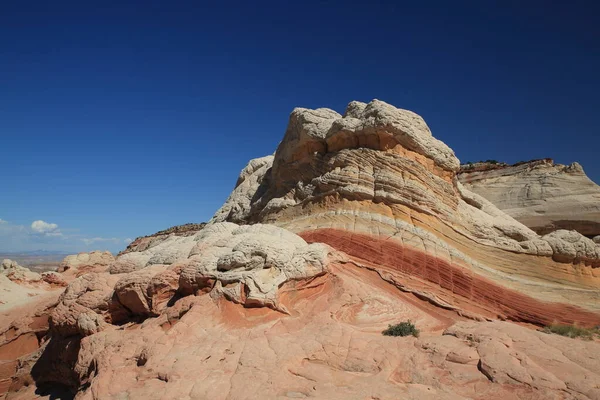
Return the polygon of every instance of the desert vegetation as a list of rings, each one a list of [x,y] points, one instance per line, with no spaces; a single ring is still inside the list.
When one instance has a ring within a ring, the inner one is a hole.
[[[592,339],[595,337],[600,337],[600,327],[590,328],[585,328],[574,325],[553,324],[545,327],[543,331],[550,334],[556,334],[572,338],[577,338]]]
[[[382,332],[383,335],[388,336],[402,336],[400,337],[410,336],[419,337],[419,331],[413,323],[409,320],[395,325],[388,325],[388,328]]]

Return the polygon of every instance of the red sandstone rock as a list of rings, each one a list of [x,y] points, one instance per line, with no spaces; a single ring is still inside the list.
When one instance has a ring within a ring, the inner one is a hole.
[[[296,109],[276,155],[251,161],[240,175],[234,192],[208,225],[169,230],[137,240],[116,258],[63,274],[71,282],[54,306],[25,312],[20,320],[0,317],[0,391],[8,391],[8,399],[35,398],[35,390],[64,388],[78,399],[257,399],[313,398],[330,399],[600,399],[600,341],[573,340],[536,331],[532,324],[575,323],[587,326],[599,325],[600,247],[576,234],[562,232],[542,238],[463,186],[457,181],[458,161],[449,147],[434,138],[422,118],[379,101],[368,104],[352,102],[343,117],[333,111]],[[421,337],[388,337],[380,334],[388,325],[408,320],[415,322]],[[242,227],[225,221],[253,223]]]

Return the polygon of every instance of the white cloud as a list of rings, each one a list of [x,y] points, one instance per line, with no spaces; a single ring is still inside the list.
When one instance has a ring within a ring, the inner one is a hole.
[[[40,233],[39,229],[35,230],[30,226],[21,225],[5,222],[0,224],[0,251],[18,251],[37,250],[41,249],[48,250],[61,250],[69,247],[69,243],[65,241],[65,238],[57,228],[46,233]]]
[[[125,240],[124,238],[124,243],[127,244],[131,243],[133,240],[130,238],[126,238]]]
[[[121,237],[92,237],[78,233],[78,229],[59,228],[58,224],[48,222],[41,220],[34,221],[29,225],[14,224],[5,220],[0,219],[0,251],[16,251],[47,250],[62,251],[70,253],[101,249],[105,249],[113,251],[118,251],[122,249],[127,242]]]
[[[58,228],[58,225],[54,223],[48,223],[42,220],[35,220],[31,225],[32,231],[36,233],[41,234],[48,236],[62,236],[62,234]]]

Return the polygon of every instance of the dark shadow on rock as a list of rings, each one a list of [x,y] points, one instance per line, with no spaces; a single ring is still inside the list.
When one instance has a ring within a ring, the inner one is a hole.
[[[74,400],[74,395],[71,389],[64,385],[56,383],[46,383],[48,384],[43,384],[38,387],[35,392],[36,395],[44,396],[48,396],[49,400]]]
[[[78,335],[65,338],[52,338],[46,345],[37,361],[31,369],[31,377],[35,381],[37,388],[36,393],[42,395],[50,396],[50,399],[73,399],[79,384],[79,380],[77,375],[74,371],[74,367],[77,360],[80,347],[81,338]]]

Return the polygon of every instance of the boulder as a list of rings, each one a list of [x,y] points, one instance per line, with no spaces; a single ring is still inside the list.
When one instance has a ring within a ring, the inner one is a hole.
[[[107,251],[94,251],[86,253],[82,253],[66,256],[59,266],[58,272],[64,272],[70,270],[76,273],[97,272],[101,272],[110,266],[115,260],[113,254]]]
[[[17,282],[24,282],[22,283],[39,281],[43,278],[40,274],[30,271],[28,268],[21,266],[15,261],[8,259],[4,259],[0,265],[0,273],[8,278],[12,281]]]

